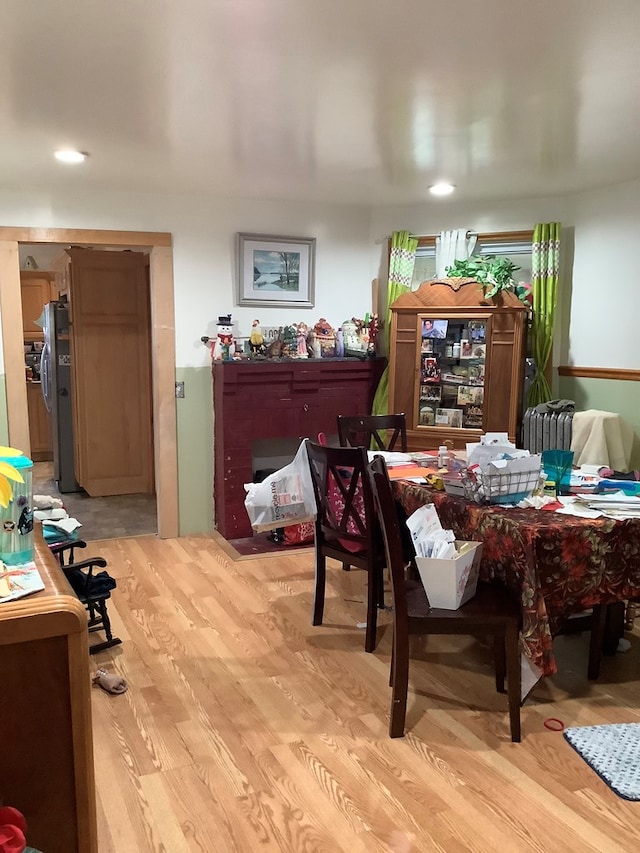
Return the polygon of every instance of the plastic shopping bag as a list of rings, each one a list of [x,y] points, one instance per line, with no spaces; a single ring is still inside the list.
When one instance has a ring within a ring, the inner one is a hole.
[[[270,475],[260,483],[245,484],[246,495],[245,505],[253,530],[257,533],[304,522],[315,520],[317,512],[312,480],[309,468],[305,439],[300,445],[295,457],[291,463]]]

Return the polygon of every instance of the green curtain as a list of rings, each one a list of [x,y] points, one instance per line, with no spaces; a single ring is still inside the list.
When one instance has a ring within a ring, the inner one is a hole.
[[[399,296],[410,290],[412,281],[418,240],[407,231],[397,231],[392,233],[387,296],[387,304],[384,329],[387,353],[389,353],[391,317],[390,307]],[[383,373],[377,388],[372,407],[372,414],[388,414],[389,368],[388,364]]]
[[[545,375],[545,370],[552,351],[554,323],[557,301],[560,236],[560,222],[540,223],[535,226],[532,249],[532,292],[533,302],[532,325],[532,353],[536,366],[536,373],[529,391],[528,406],[534,406],[551,399],[551,389]]]

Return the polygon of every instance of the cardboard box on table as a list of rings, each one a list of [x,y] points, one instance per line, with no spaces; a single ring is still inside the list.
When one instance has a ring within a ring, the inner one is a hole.
[[[452,610],[458,609],[475,595],[477,586],[482,549],[482,542],[467,542],[456,540],[456,549],[463,552],[450,559],[416,557],[416,564],[431,607]]]

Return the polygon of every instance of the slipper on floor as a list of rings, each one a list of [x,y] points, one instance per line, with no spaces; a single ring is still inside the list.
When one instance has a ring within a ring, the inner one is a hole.
[[[109,693],[114,694],[124,693],[127,689],[127,683],[121,676],[110,674],[101,669],[96,671],[92,681]]]

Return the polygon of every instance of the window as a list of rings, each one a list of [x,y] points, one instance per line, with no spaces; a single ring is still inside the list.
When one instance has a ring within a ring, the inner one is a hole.
[[[533,236],[533,231],[525,231],[503,232],[479,234],[473,255],[496,255],[508,257],[511,261],[519,267],[514,277],[516,282],[520,281],[531,282],[531,251]],[[418,237],[418,244],[412,286],[412,290],[417,289],[422,282],[436,278],[435,253],[435,236]]]

